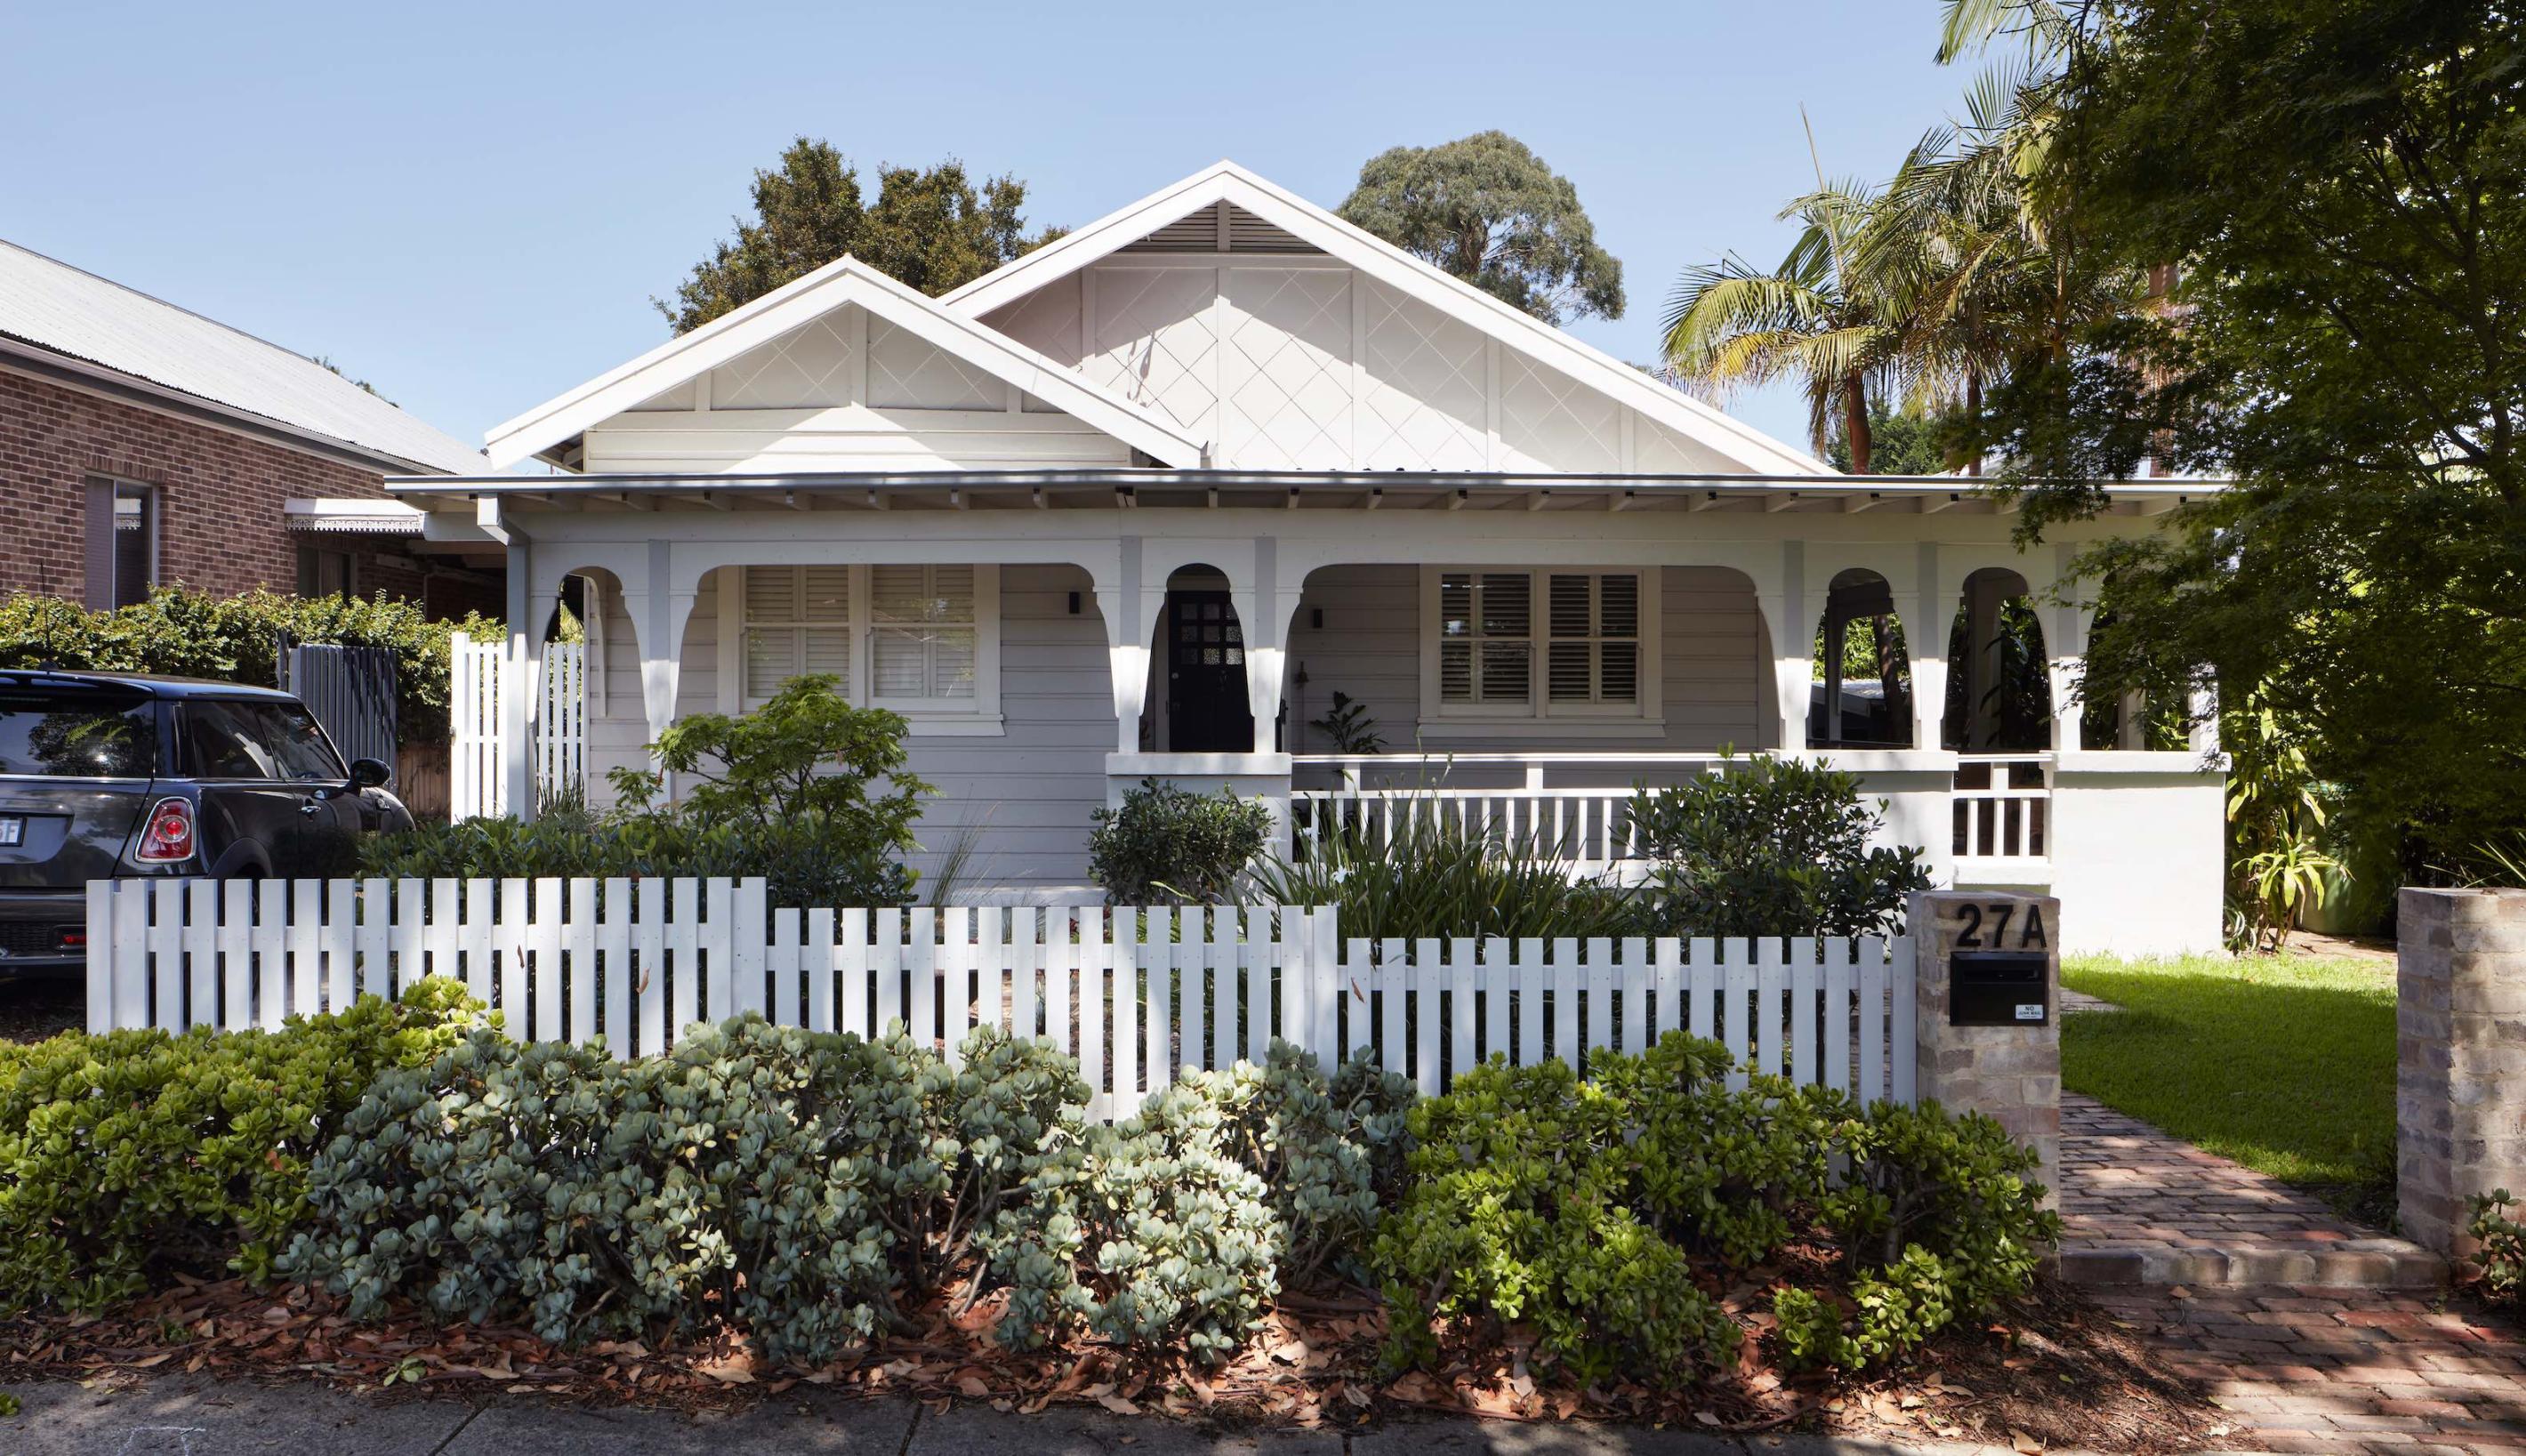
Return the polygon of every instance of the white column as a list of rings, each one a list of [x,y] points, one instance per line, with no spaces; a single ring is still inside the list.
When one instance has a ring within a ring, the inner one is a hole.
[[[626,613],[632,622],[640,653],[640,674],[645,741],[653,745],[675,721],[681,686],[681,650],[684,634],[699,596],[698,584],[680,588],[675,578],[673,542],[655,538],[645,543],[645,562],[636,584],[627,577],[624,594]],[[673,782],[663,784],[666,797],[673,799]]]
[[[2189,749],[2197,755],[2206,759],[2221,752],[2218,694],[2215,683],[2206,683],[2194,689],[2190,696],[2191,724],[2188,734]]]
[[[1781,589],[1758,594],[1769,637],[1777,702],[1778,726],[1777,751],[1784,754],[1803,753],[1807,746],[1807,719],[1812,696],[1812,622],[1804,582],[1804,542],[1793,539],[1784,543]]]
[[[1279,562],[1279,539],[1267,536],[1254,542],[1254,570],[1251,590],[1239,598],[1239,620],[1245,642],[1245,662],[1253,733],[1253,752],[1276,752],[1275,729],[1286,691],[1288,632],[1303,590],[1303,581],[1284,582]]]
[[[1942,737],[1946,697],[1948,628],[1954,609],[1942,580],[1937,543],[1924,541],[1918,545],[1913,613],[1906,614],[1905,635],[1912,681],[1913,747],[1922,751],[1944,748]]]
[[[2065,543],[2056,547],[2058,567],[2052,593],[2070,598],[2054,608],[2052,624],[2046,633],[2047,669],[2053,715],[2052,748],[2056,754],[2080,751],[2083,745],[2081,731],[2085,704],[2078,700],[2084,682],[2089,630],[2094,619],[2095,602],[2085,599],[2078,580],[2069,572],[2075,549]]]
[[[1117,735],[1116,752],[1138,752],[1140,721],[1145,704],[1149,670],[1151,618],[1144,616],[1143,542],[1138,536],[1122,537],[1119,575],[1093,577],[1095,595],[1106,631]]]

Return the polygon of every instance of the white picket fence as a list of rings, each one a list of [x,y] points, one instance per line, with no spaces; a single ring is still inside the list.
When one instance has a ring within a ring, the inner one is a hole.
[[[499,640],[477,641],[461,632],[451,640],[450,818],[492,817],[510,813],[501,760],[503,735],[499,700],[506,643]],[[585,784],[588,652],[582,643],[544,643],[543,668],[537,693],[530,706],[534,724],[531,753],[532,773],[540,793]]]
[[[1430,1092],[1493,1054],[1525,1066],[1552,1056],[1584,1068],[1592,1049],[1638,1050],[1676,1028],[1725,1042],[1744,1065],[1875,1097],[1914,1098],[1913,946],[1909,938],[1343,940],[1330,908],[926,907],[847,910],[770,908],[762,879],[97,880],[88,887],[89,1028],[278,1028],[285,1017],[346,1006],[359,993],[397,994],[428,975],[457,979],[500,1012],[513,1035],[584,1043],[598,1036],[620,1054],[658,1053],[688,1024],[754,1011],[782,1024],[864,1032],[901,1023],[953,1055],[969,1029],[986,1024],[1049,1038],[1079,1059],[1099,1118],[1125,1113],[1187,1067],[1216,1068],[1263,1056],[1275,1035],[1333,1060],[1366,1047]]]

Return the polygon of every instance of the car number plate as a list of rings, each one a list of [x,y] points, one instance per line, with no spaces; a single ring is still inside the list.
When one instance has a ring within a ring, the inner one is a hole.
[[[19,816],[0,817],[0,847],[20,846],[24,841],[25,820]]]

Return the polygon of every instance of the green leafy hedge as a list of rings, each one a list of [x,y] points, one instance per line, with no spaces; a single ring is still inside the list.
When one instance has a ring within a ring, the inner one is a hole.
[[[1398,1360],[1428,1362],[1438,1355],[1432,1321],[1534,1327],[1540,1354],[1591,1381],[1616,1375],[1673,1385],[1729,1365],[1742,1332],[1717,1296],[1754,1271],[1775,1283],[1783,1348],[1793,1362],[1860,1366],[1909,1349],[1955,1318],[2026,1286],[2058,1229],[2029,1175],[2036,1160],[1988,1119],[1882,1104],[1863,1110],[1845,1094],[1761,1076],[1731,1091],[1725,1047],[1676,1031],[1638,1057],[1598,1054],[1589,1082],[1559,1061],[1515,1070],[1498,1061],[1461,1075],[1449,1094],[1418,1103],[1409,1119],[1415,1144],[1401,1201],[1376,1237],[1375,1262],[1387,1284]],[[1809,1285],[1784,1256],[1793,1243],[1831,1251],[1831,1269]]]
[[[258,1279],[269,1276],[277,1250],[308,1220],[307,1167],[382,1072],[431,1058],[475,1022],[480,1009],[453,983],[429,980],[397,1004],[366,996],[345,1012],[288,1021],[280,1031],[67,1033],[32,1045],[0,1044],[0,1311],[47,1307],[91,1308],[142,1292],[166,1270],[213,1271],[227,1264]]]
[[[89,611],[60,599],[20,592],[0,600],[0,667],[138,672],[230,680],[268,686],[276,682],[276,644],[284,634],[302,642],[383,647],[397,656],[398,734],[406,742],[440,742],[448,737],[450,638],[457,631],[496,636],[501,624],[470,615],[463,622],[430,622],[417,602],[386,598],[302,598],[260,590],[224,598],[176,585],[154,589],[148,601],[113,611]]]

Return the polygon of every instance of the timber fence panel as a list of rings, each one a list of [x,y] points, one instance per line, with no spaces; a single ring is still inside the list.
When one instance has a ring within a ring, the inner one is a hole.
[[[603,1043],[619,1056],[662,1053],[695,1021],[757,1012],[782,1025],[879,1035],[896,1027],[954,1061],[972,1030],[985,1025],[1049,1042],[1077,1059],[1096,1117],[1122,1117],[1189,1069],[1222,1069],[1287,1041],[1330,1065],[1363,1051],[1432,1094],[1490,1058],[1526,1066],[1553,1056],[1589,1072],[1610,1054],[1636,1054],[1675,1029],[1723,1042],[1738,1085],[1751,1069],[1898,1102],[1914,1096],[1913,944],[1907,937],[1343,938],[1334,910],[1268,906],[800,909],[769,906],[763,879],[682,879],[95,882],[88,892],[92,1029],[278,1026],[286,1015],[342,1009],[355,994],[398,994],[429,975],[459,979],[498,1014],[511,1036]]]

